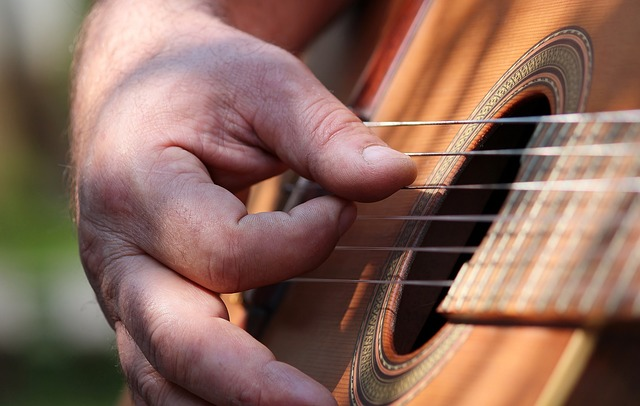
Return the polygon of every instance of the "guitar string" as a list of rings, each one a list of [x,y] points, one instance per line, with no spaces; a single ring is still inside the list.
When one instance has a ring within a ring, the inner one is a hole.
[[[402,216],[367,215],[363,216],[358,216],[358,220],[394,220],[415,221],[419,220],[426,221],[457,221],[492,222],[498,220],[516,220],[525,216],[478,215],[443,215],[421,216]],[[378,247],[368,246],[336,246],[335,251],[354,251],[417,252],[439,253],[446,254],[474,254],[478,247],[436,247],[432,246],[424,247]],[[305,281],[310,282],[355,283],[359,282],[372,284],[401,283],[397,281],[371,280],[366,279],[354,280],[330,279],[316,278]],[[407,285],[413,285],[429,287],[441,287],[449,285],[443,285],[444,281],[430,281],[413,281]]]
[[[580,179],[532,182],[517,182],[498,184],[409,186],[402,189],[415,190],[433,190],[437,189],[452,190],[510,190],[533,191],[549,190],[549,186],[553,184],[551,190],[575,192],[604,192],[611,191],[640,193],[640,178],[636,177],[609,179]],[[435,126],[452,125],[495,124],[583,123],[587,122],[626,123],[634,124],[640,122],[640,110],[591,113],[579,113],[548,116],[512,117],[481,120],[449,120],[427,121],[363,122],[367,127]],[[456,152],[407,152],[406,155],[412,157],[433,157],[456,156],[464,157],[483,156],[562,156],[566,155],[594,157],[613,157],[636,156],[640,150],[638,143],[608,143],[604,144],[540,147]],[[385,285],[396,284],[402,285],[441,288],[449,288],[454,280],[391,280],[328,278],[296,277],[287,282],[306,283],[325,283]],[[443,215],[421,216],[400,216],[367,215],[358,216],[358,220],[446,221],[479,222],[493,222],[499,220],[509,220],[509,216],[491,215]],[[388,251],[473,254],[478,247],[383,247],[361,246],[336,246],[335,251]]]
[[[387,285],[391,284],[411,286],[432,287],[438,288],[449,287],[453,284],[453,280],[387,280],[365,279],[330,278],[297,277],[288,280],[285,282],[308,283],[332,283],[357,284],[362,283],[376,285]]]
[[[612,178],[571,179],[559,180],[533,181],[525,181],[505,183],[472,184],[450,185],[435,184],[419,185],[412,185],[401,188],[407,190],[502,190],[525,191],[544,191],[575,192],[596,193],[607,192],[630,193],[640,193],[640,177],[617,177]]]
[[[472,222],[477,223],[503,221],[520,221],[530,219],[530,216],[522,215],[484,214],[470,214],[448,215],[393,215],[369,214],[367,215],[357,215],[357,221],[373,221],[377,220],[384,221],[429,221],[452,222]],[[553,222],[557,220],[557,216],[548,215],[546,216],[536,216],[536,221]]]
[[[510,216],[474,214],[458,215],[418,215],[414,216],[408,215],[378,215],[373,214],[369,215],[358,215],[356,219],[360,221],[383,220],[406,221],[433,221],[456,222],[493,222],[499,219],[516,220],[524,217],[522,216]]]
[[[531,124],[552,123],[559,124],[596,123],[625,123],[634,124],[640,122],[640,109],[629,110],[607,111],[588,113],[574,113],[540,116],[508,117],[485,119],[459,120],[435,120],[413,121],[367,121],[363,122],[365,126],[372,128],[391,127],[405,127],[410,126],[414,127],[429,126],[463,125],[486,124]]]
[[[506,221],[522,219],[527,219],[528,217],[524,215],[450,215],[413,216],[360,215],[357,219],[368,221],[375,220],[446,221],[461,221],[490,222],[498,220]],[[406,252],[423,252],[449,254],[473,254],[479,247],[399,247],[376,247],[354,246],[336,246],[335,251],[386,251],[391,252],[395,251]],[[309,282],[346,283],[348,284],[360,282],[370,284],[398,284],[415,286],[434,287],[449,287],[453,282],[453,280],[432,280],[410,281],[396,280],[387,281],[383,280],[359,279],[321,278],[304,278],[300,280],[296,279],[292,281]],[[545,221],[545,218],[538,218],[537,221]]]
[[[339,246],[341,245],[335,247],[335,251],[373,251],[396,252],[415,252],[428,253],[451,254],[473,254],[478,247],[460,246],[439,246],[403,247],[395,246],[391,247],[373,246]]]
[[[415,152],[406,152],[405,154],[410,157],[437,157],[458,156],[462,157],[485,156],[546,156],[550,157],[555,156],[614,157],[637,156],[640,152],[640,143],[630,142],[622,142],[618,143],[614,143],[582,145],[537,147],[487,150],[457,151]]]

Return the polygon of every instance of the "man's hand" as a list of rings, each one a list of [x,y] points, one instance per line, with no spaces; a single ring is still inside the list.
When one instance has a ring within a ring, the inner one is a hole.
[[[168,2],[111,0],[100,3],[88,21],[78,57],[72,107],[75,189],[81,259],[105,314],[116,331],[118,348],[123,369],[137,402],[153,404],[330,404],[333,400],[327,390],[297,370],[275,360],[270,351],[227,320],[227,312],[218,294],[271,284],[313,269],[328,256],[342,233],[350,226],[356,215],[352,200],[367,201],[382,199],[413,180],[416,170],[409,158],[384,146],[349,110],[339,103],[296,58],[287,52],[228,25],[213,15],[211,8],[194,6],[197,2]],[[254,183],[282,172],[288,166],[339,197],[321,196],[288,212],[249,214],[238,196]]]

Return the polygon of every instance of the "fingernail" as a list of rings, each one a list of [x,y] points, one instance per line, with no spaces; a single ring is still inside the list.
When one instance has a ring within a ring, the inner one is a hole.
[[[368,147],[364,149],[362,155],[365,160],[366,161],[371,164],[375,164],[383,160],[394,159],[401,159],[406,160],[407,156],[386,146],[374,145]]]
[[[354,203],[348,202],[342,210],[340,214],[339,221],[339,232],[342,236],[351,226],[354,222],[357,215],[357,209]]]

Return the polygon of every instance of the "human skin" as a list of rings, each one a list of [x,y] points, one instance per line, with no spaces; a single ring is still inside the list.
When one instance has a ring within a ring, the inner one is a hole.
[[[105,0],[97,2],[85,22],[76,53],[71,103],[73,195],[82,263],[108,321],[115,330],[120,361],[137,404],[334,404],[329,391],[293,367],[275,360],[272,352],[231,322],[219,294],[239,291],[281,281],[313,269],[325,259],[357,215],[353,201],[375,201],[389,195],[415,179],[415,165],[405,155],[388,148],[320,84],[291,52],[299,50],[347,1],[340,0],[228,0]],[[248,214],[242,199],[250,185],[284,171],[287,167],[318,183],[333,194],[305,202],[289,212]]]

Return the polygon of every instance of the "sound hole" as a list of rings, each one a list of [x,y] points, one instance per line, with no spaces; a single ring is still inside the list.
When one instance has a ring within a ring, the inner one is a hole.
[[[393,342],[396,353],[401,355],[410,353],[418,349],[439,331],[445,323],[446,319],[435,310],[447,294],[448,288],[440,289],[408,285],[403,288],[402,296],[396,316]],[[476,156],[469,160],[457,177],[454,184],[488,184],[513,182],[519,170],[521,156]],[[437,214],[441,215],[498,214],[509,192],[502,190],[452,190],[447,193]],[[436,221],[431,223],[423,239],[422,246],[426,247],[443,246],[459,246],[474,247],[480,244],[492,224],[488,222],[444,222]],[[418,253],[415,258],[406,279],[413,280],[430,280],[453,279],[464,263],[470,260],[472,254]],[[484,138],[480,150],[510,149],[526,147],[535,129],[533,124],[520,125],[496,125]],[[530,98],[514,106],[504,115],[512,117],[550,115],[550,104],[544,96]]]

